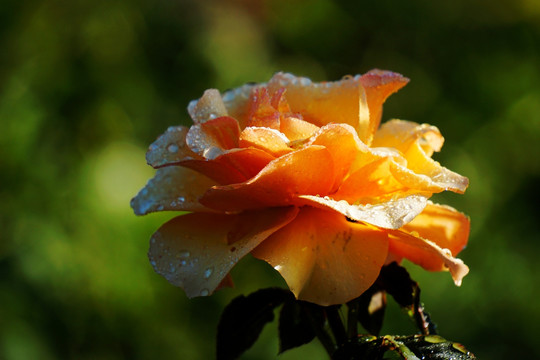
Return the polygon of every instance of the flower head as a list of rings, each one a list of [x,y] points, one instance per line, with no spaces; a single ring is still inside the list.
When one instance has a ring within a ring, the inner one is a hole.
[[[152,266],[171,283],[184,289],[189,297],[209,295],[220,287],[232,284],[229,274],[232,267],[248,253],[271,264],[284,278],[292,292],[300,299],[323,305],[343,303],[359,296],[372,285],[385,263],[405,258],[431,271],[449,270],[457,286],[469,270],[455,255],[466,246],[469,230],[469,218],[450,207],[428,201],[431,194],[447,190],[463,194],[468,184],[466,178],[441,166],[430,157],[442,147],[443,139],[437,127],[400,120],[390,120],[379,127],[383,101],[409,81],[404,76],[387,71],[373,70],[361,76],[346,77],[339,81],[314,83],[309,79],[279,72],[267,83],[243,86],[223,93],[213,89],[205,91],[201,98],[190,103],[187,109],[194,123],[191,127],[171,127],[150,146],[147,155],[147,162],[158,170],[156,174],[131,202],[137,215],[164,210],[190,211],[167,222],[152,236],[149,255]]]

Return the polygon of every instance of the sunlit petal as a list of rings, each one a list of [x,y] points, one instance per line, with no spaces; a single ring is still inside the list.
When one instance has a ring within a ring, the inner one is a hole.
[[[226,211],[234,211],[271,206],[279,206],[293,204],[298,195],[309,194],[315,195],[327,193],[334,182],[334,176],[333,161],[327,149],[322,146],[314,145],[285,155],[271,162],[254,178],[246,182],[224,186],[216,186],[209,190],[200,200],[202,204],[211,208]]]
[[[424,124],[420,125],[413,122],[398,120],[392,120],[382,125],[380,130],[376,134],[373,142],[373,146],[382,146],[394,148],[402,153],[407,162],[406,166],[401,163],[396,163],[391,165],[392,174],[404,185],[411,188],[422,189],[434,192],[448,190],[460,193],[465,191],[468,185],[468,179],[442,166],[436,161],[431,158],[433,152],[441,149],[444,139],[436,127]]]
[[[470,222],[467,216],[449,206],[436,204],[429,201],[425,209],[409,223],[404,226],[402,230],[412,234],[417,234],[421,237],[432,241],[442,248],[449,249],[454,256],[464,249],[466,245],[470,230]]]
[[[350,170],[351,166],[356,158],[362,153],[368,151],[368,147],[359,139],[355,130],[352,126],[345,124],[329,124],[324,126],[317,132],[313,136],[307,144],[321,145],[328,149],[333,159],[336,176],[335,177],[336,181],[331,189],[335,191],[343,181]]]
[[[351,220],[360,221],[386,229],[397,229],[410,222],[419,214],[422,212],[427,203],[427,198],[419,195],[413,195],[377,204],[353,205],[344,200],[337,201],[327,196],[324,197],[308,195],[304,195],[299,197],[305,201],[305,204],[323,209],[332,210],[344,215]]]
[[[275,156],[280,156],[293,151],[289,146],[289,141],[285,135],[279,131],[271,128],[263,127],[247,127],[241,132],[240,136],[239,145],[244,148],[251,147],[263,150]]]
[[[392,94],[396,92],[408,83],[409,79],[400,74],[389,71],[374,69],[361,76],[359,80],[365,91],[370,117],[369,130],[368,128],[369,137],[365,142],[369,144],[373,135],[380,124],[382,112],[382,106],[386,99]]]
[[[294,141],[306,139],[312,136],[319,128],[319,127],[308,122],[295,117],[285,117],[280,120],[280,130],[290,141]]]

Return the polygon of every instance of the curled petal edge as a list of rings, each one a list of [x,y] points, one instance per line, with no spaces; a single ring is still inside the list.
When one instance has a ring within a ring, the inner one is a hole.
[[[412,195],[402,198],[390,200],[379,204],[353,205],[344,200],[335,200],[327,196],[323,197],[308,195],[303,195],[298,197],[306,202],[304,204],[323,209],[330,209],[342,214],[348,218],[353,220],[362,222],[386,229],[398,229],[413,220],[417,215],[421,213],[427,204],[427,197],[420,195]]]
[[[433,242],[404,232],[399,230],[389,230],[389,237],[390,241],[389,248],[389,253],[405,258],[429,271],[434,271],[449,270],[456,286],[461,286],[463,278],[468,274],[469,268],[461,259],[453,257],[452,252],[448,249],[442,248]]]

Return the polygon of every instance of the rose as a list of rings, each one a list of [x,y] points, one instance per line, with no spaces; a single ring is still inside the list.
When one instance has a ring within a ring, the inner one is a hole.
[[[297,298],[323,305],[343,303],[357,297],[373,284],[384,264],[405,258],[431,271],[449,270],[456,284],[460,284],[468,269],[455,255],[466,246],[469,229],[469,218],[450,207],[431,203],[428,199],[432,194],[446,190],[463,193],[468,185],[467,179],[443,167],[430,156],[442,147],[443,139],[436,127],[393,119],[379,127],[383,103],[388,96],[406,84],[409,80],[393,72],[373,70],[364,75],[346,78],[336,82],[313,83],[308,79],[282,73],[275,74],[268,83],[244,86],[221,94],[216,90],[207,90],[200,99],[189,104],[188,111],[194,123],[191,127],[171,127],[149,147],[147,162],[158,170],[156,174],[131,202],[137,215],[164,210],[191,211],[167,222],[152,236],[149,255],[152,266],[171,283],[184,289],[188,297],[209,295],[222,286],[231,285],[229,270],[248,253],[266,261],[279,271]]]

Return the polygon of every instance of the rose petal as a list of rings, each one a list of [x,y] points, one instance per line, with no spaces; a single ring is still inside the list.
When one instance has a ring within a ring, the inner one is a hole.
[[[390,230],[389,235],[390,242],[389,245],[389,252],[395,256],[405,258],[429,271],[436,271],[449,270],[456,285],[460,286],[463,278],[469,272],[469,268],[464,264],[462,260],[453,257],[452,252],[448,249],[444,249],[433,242],[399,230]]]
[[[339,213],[344,215],[348,218],[357,221],[361,221],[379,227],[387,229],[397,229],[413,220],[417,215],[421,213],[427,203],[427,198],[419,195],[413,195],[377,204],[353,205],[344,200],[337,201],[329,197],[324,197],[307,195],[303,195],[299,197],[304,200],[306,205],[308,205],[324,209],[331,209]]]
[[[442,166],[431,158],[432,153],[441,149],[444,139],[436,127],[425,124],[421,125],[411,122],[399,120],[393,120],[382,125],[380,130],[376,133],[373,144],[375,146],[385,146],[394,148],[401,152],[407,161],[406,167],[400,163],[391,164],[390,170],[397,180],[406,186],[415,189],[422,189],[434,192],[446,190],[463,193],[468,185],[468,179]]]
[[[200,201],[204,205],[218,210],[229,211],[236,211],[271,206],[279,206],[293,204],[298,195],[307,194],[324,194],[328,192],[334,181],[334,173],[332,159],[327,149],[321,146],[313,145],[285,155],[271,162],[255,177],[247,182],[225,186],[215,186],[206,193]]]
[[[218,157],[214,160],[215,162],[222,163],[229,165],[243,175],[243,179],[241,181],[229,182],[227,184],[242,182],[250,179],[255,176],[272,161],[276,158],[276,157],[262,150],[251,148],[247,148],[243,149],[233,149]]]
[[[252,252],[254,256],[270,263],[284,278],[292,291],[298,299],[312,302],[322,305],[342,304],[360,295],[371,286],[376,279],[386,258],[388,242],[386,233],[363,224],[348,222],[342,215],[305,206],[293,221],[267,239]]]
[[[217,183],[204,176],[189,169],[178,166],[168,166],[157,170],[155,175],[147,184],[131,201],[131,205],[136,215],[144,215],[152,212],[165,210],[188,211],[212,211],[199,203],[199,198],[211,187]]]
[[[470,222],[468,217],[462,213],[449,206],[430,203],[429,201],[425,209],[409,223],[403,226],[402,230],[412,234],[418,234],[421,238],[428,239],[443,248],[449,249],[454,256],[458,254],[466,246],[470,229]]]
[[[248,178],[243,174],[232,166],[232,165],[225,162],[220,162],[213,160],[186,160],[179,163],[179,165],[189,168],[204,175],[220,184],[227,184],[245,182]]]
[[[299,77],[286,73],[276,73],[268,83],[268,88],[271,93],[283,87],[287,90],[285,96],[292,112],[297,113],[301,113],[305,120],[318,126],[322,126],[332,122],[348,124],[358,130],[360,127],[364,128],[366,124],[359,124],[360,105],[360,100],[364,92],[358,81],[351,77],[345,78],[339,81],[333,82],[313,83],[310,79]]]
[[[227,91],[223,93],[222,98],[229,115],[230,116],[238,120],[241,129],[245,128],[248,119],[248,115],[251,105],[251,95],[254,88],[265,86],[266,84],[263,83],[259,84],[247,84],[237,88]]]
[[[354,128],[346,124],[329,124],[324,126],[309,140],[308,144],[319,145],[325,146],[332,156],[336,175],[334,184],[332,190],[336,190],[343,181],[348,173],[354,160],[363,152],[367,152],[368,148],[359,138]]]
[[[408,121],[393,119],[381,125],[374,137],[372,147],[389,147],[394,148],[405,154],[411,145],[417,141],[428,156],[432,156],[434,151],[440,151],[444,142],[444,140],[438,128],[434,126],[426,124],[420,124]]]
[[[193,120],[195,124],[202,123],[215,118],[228,115],[228,113],[219,91],[215,89],[209,89],[204,92],[202,97],[198,100],[193,101],[189,104],[188,108],[188,112]]]
[[[240,129],[237,121],[229,116],[224,116],[191,126],[186,136],[186,143],[193,152],[207,159],[213,159],[222,154],[228,149],[237,148]]]
[[[186,144],[185,139],[189,129],[180,125],[175,127],[169,127],[166,132],[159,137],[155,142],[151,144],[146,154],[146,159],[148,164],[155,168],[164,166],[178,162],[185,159],[198,159],[200,156],[192,152]]]
[[[468,186],[468,179],[448,169],[443,167],[437,162],[431,160],[430,164],[426,164],[426,170],[427,174],[416,173],[402,165],[394,162],[390,163],[390,171],[395,178],[405,186],[414,189],[436,193],[448,190],[458,193],[464,193],[464,192]]]
[[[247,127],[241,132],[240,136],[239,145],[244,148],[251,147],[263,150],[275,156],[280,156],[293,151],[288,145],[289,141],[285,135],[277,130],[271,128],[261,127]]]
[[[386,99],[392,94],[396,92],[408,83],[409,79],[397,73],[375,69],[365,74],[360,77],[360,82],[364,88],[370,115],[369,134],[373,135],[377,129],[380,123],[382,112],[382,106]],[[370,144],[371,137],[365,142]]]
[[[200,213],[193,213],[177,217],[166,223],[152,236],[149,254],[150,261],[156,272],[164,277],[172,284],[183,288],[189,298],[210,295],[220,284],[235,264],[270,235],[294,219],[298,211],[295,207],[268,209],[235,215]]]
[[[251,103],[247,121],[246,127],[264,127],[279,130],[280,126],[280,113],[271,103],[271,99],[267,89],[263,87],[258,88],[254,88],[250,99]],[[278,94],[282,94],[284,89],[277,91]]]
[[[294,141],[303,140],[308,138],[312,136],[319,128],[319,127],[308,122],[295,117],[283,117],[280,121],[280,130],[290,141]]]
[[[379,158],[375,157],[370,153],[360,155],[365,158],[365,164],[359,169],[351,173],[344,181],[336,192],[331,196],[337,200],[345,200],[350,203],[360,204],[375,203],[392,199],[406,196],[410,193],[409,189],[395,179],[389,169],[390,163],[394,160],[391,158]],[[430,193],[425,195],[429,197]]]

